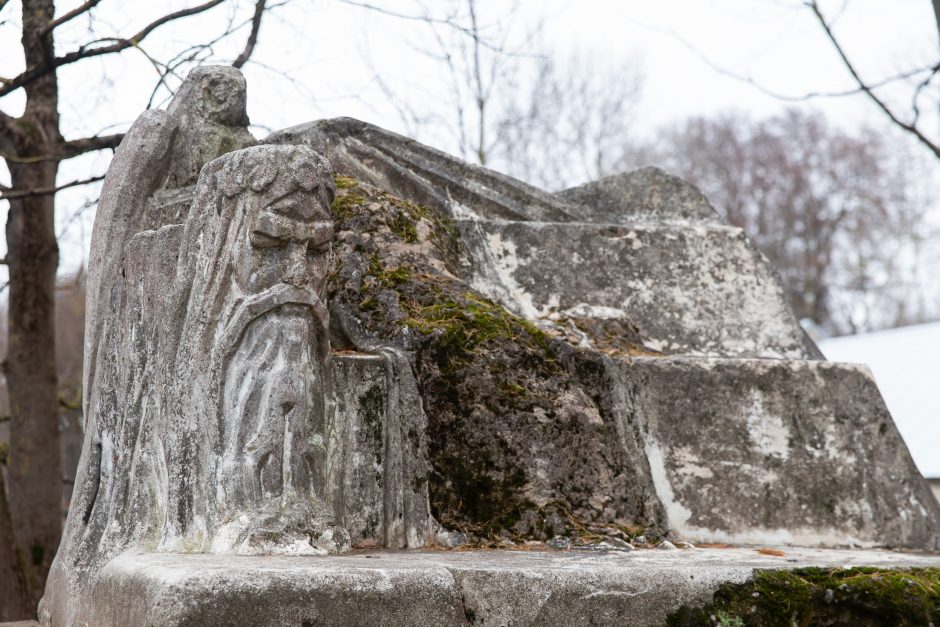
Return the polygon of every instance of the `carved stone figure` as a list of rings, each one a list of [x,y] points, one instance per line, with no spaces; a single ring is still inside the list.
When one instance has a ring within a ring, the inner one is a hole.
[[[196,185],[180,171],[180,163],[189,171],[232,145],[218,138],[231,134],[236,148],[252,142],[244,129],[228,130],[224,122],[244,124],[244,80],[233,69],[217,68],[193,73],[168,113],[144,115],[127,134],[104,190],[93,243],[86,353],[85,444],[63,541],[50,576],[50,590],[43,602],[44,615],[67,624],[77,608],[70,598],[101,565],[124,550],[258,554],[321,554],[348,549],[350,536],[336,520],[335,455],[342,450],[336,419],[324,288],[331,263],[333,175],[329,162],[308,147],[249,146],[219,156],[202,167]],[[243,112],[206,110],[185,101],[215,89],[235,93]]]
[[[204,168],[182,238],[173,296],[177,312],[165,319],[179,321],[166,334],[178,333],[175,367],[174,405],[180,407],[179,427],[169,429],[176,440],[170,450],[172,463],[186,480],[170,484],[171,525],[161,544],[166,548],[204,547],[214,552],[321,552],[349,546],[343,530],[332,528],[327,505],[328,439],[333,427],[327,310],[323,299],[333,233],[330,208],[334,192],[331,169],[327,161],[311,150],[259,146],[224,155]]]

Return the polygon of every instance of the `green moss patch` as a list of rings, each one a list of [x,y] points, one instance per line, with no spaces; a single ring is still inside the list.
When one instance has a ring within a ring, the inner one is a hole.
[[[686,627],[710,625],[752,627],[865,626],[875,627],[940,625],[940,568],[885,569],[869,568],[828,569],[820,568],[804,568],[790,571],[757,571],[751,581],[743,584],[725,584],[715,593],[712,603],[702,608],[683,608],[669,616],[667,623],[670,627]]]
[[[354,178],[346,176],[336,175],[335,174],[334,179],[335,188],[340,189],[348,189],[358,186],[358,181]]]

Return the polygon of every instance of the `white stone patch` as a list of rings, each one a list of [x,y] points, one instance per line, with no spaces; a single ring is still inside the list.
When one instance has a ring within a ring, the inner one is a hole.
[[[673,452],[673,458],[679,465],[676,470],[677,473],[684,476],[705,479],[710,479],[714,477],[714,473],[711,469],[701,465],[701,459],[688,447],[680,447]]]
[[[669,345],[669,342],[667,341],[655,339],[648,339],[643,341],[643,346],[653,351],[660,352]]]
[[[532,319],[543,317],[548,313],[547,308],[540,308],[535,305],[533,295],[517,282],[514,275],[517,269],[531,260],[518,257],[516,243],[509,239],[503,239],[500,233],[485,233],[480,226],[475,225],[479,235],[479,240],[483,245],[479,246],[477,258],[482,267],[475,271],[471,286],[485,295],[501,303],[525,318]]]
[[[755,391],[750,394],[750,404],[745,408],[748,434],[754,450],[765,455],[777,457],[783,460],[789,459],[790,451],[789,443],[790,431],[779,416],[766,410],[760,393]]]
[[[558,319],[561,317],[567,317],[588,318],[609,320],[612,319],[622,319],[626,317],[626,313],[622,309],[600,305],[594,305],[587,303],[581,302],[569,308],[550,315],[549,319]],[[558,294],[553,294],[556,303],[557,303]]]
[[[725,530],[683,525],[682,527],[672,527],[678,536],[691,542],[708,543],[745,544],[770,546],[835,547],[848,547],[871,548],[877,546],[877,541],[862,541],[853,533],[842,529],[813,527],[799,528],[776,528],[754,527],[746,530],[733,532]]]
[[[470,220],[477,221],[481,220],[481,216],[470,207],[461,203],[455,201],[450,196],[448,191],[449,208],[450,208],[452,218],[456,220]]]
[[[686,528],[692,512],[677,500],[670,482],[665,464],[663,452],[658,443],[648,433],[644,438],[644,446],[649,464],[652,481],[657,494],[666,512],[667,527],[678,531]]]

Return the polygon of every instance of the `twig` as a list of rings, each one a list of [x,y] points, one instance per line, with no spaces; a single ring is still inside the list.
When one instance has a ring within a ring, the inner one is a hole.
[[[108,37],[92,41],[76,50],[59,57],[52,58],[48,62],[30,67],[19,75],[11,79],[0,88],[0,97],[5,95],[32,83],[57,68],[88,58],[110,54],[117,53],[132,47],[136,47],[151,33],[158,28],[170,22],[204,12],[220,4],[226,0],[209,0],[209,1],[191,8],[177,11],[166,15],[150,23],[137,33],[129,38]],[[88,48],[96,43],[113,42],[111,45]]]
[[[761,92],[776,99],[788,102],[801,102],[821,98],[836,98],[857,95],[863,92],[862,87],[836,91],[812,91],[801,94],[785,94],[774,90],[748,76],[734,72],[718,64],[704,54],[690,42],[673,30],[648,27],[669,34],[712,70],[720,74],[747,84]],[[884,78],[869,85],[872,90],[878,88],[917,76],[925,72],[935,72],[940,70],[940,63],[930,66],[926,66],[903,72]]]
[[[66,141],[63,146],[62,159],[71,158],[89,152],[106,149],[115,149],[123,139],[124,133],[118,133],[116,134],[97,136],[93,136],[75,140]]]
[[[241,68],[248,60],[253,52],[257,42],[263,15],[265,10],[266,0],[257,0],[254,13],[251,24],[251,30],[248,38],[246,42],[245,47],[232,64],[236,68]]]
[[[915,125],[905,122],[898,118],[882,99],[874,93],[872,87],[865,83],[839,43],[821,12],[816,0],[808,0],[806,4],[814,14],[843,63],[858,85],[860,91],[866,95],[896,126],[910,133],[925,146],[934,153],[936,157],[940,158],[940,147],[924,135]]]
[[[39,33],[40,39],[47,37],[54,29],[83,14],[96,6],[102,0],[87,0],[86,2],[52,21],[43,28]]]
[[[60,186],[53,187],[39,188],[28,190],[13,190],[0,194],[0,199],[5,200],[10,200],[19,198],[54,194],[65,189],[78,186],[89,184],[103,180],[105,177],[103,174],[85,179],[75,180]]]
[[[373,11],[377,13],[401,19],[424,22],[430,24],[436,24],[446,26],[467,36],[473,38],[474,34],[471,29],[461,25],[452,18],[443,19],[434,17],[428,14],[422,15],[414,15],[401,13],[373,4],[356,0],[339,0],[344,4]],[[480,45],[494,52],[505,55],[522,57],[537,56],[509,52],[481,38]]]

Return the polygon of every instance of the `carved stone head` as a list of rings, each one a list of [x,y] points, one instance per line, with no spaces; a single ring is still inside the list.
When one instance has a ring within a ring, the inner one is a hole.
[[[247,296],[258,295],[281,284],[312,290],[319,294],[324,286],[330,263],[330,244],[333,234],[330,206],[334,197],[333,177],[329,163],[317,153],[300,147],[257,147],[243,150],[228,156],[224,165],[216,175],[218,187],[225,199],[222,204],[237,203],[236,211],[244,212],[243,233],[232,243],[235,249],[232,260],[236,286]]]

